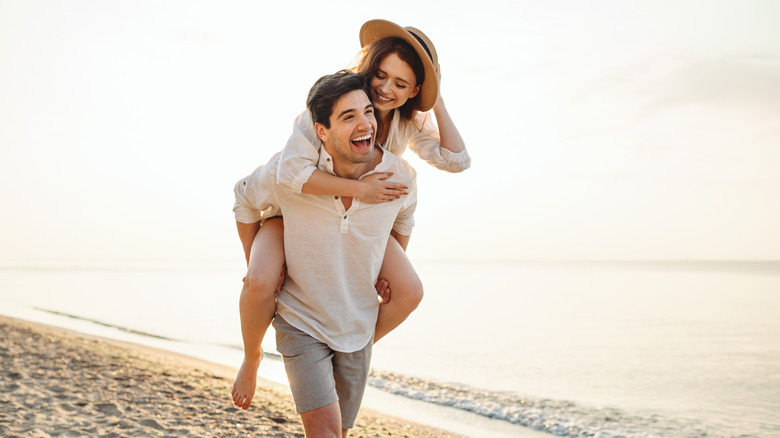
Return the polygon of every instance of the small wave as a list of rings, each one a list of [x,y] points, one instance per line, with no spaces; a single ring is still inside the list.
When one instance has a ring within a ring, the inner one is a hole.
[[[396,373],[372,370],[369,379],[369,385],[382,390],[409,398],[467,411],[490,418],[498,419],[560,436],[584,438],[616,438],[620,437],[643,438],[669,437],[678,438],[723,438],[735,436],[709,430],[698,421],[675,418],[668,418],[653,414],[636,414],[610,408],[596,408],[579,405],[571,401],[527,398],[509,394],[477,390],[461,386],[441,383],[401,375]],[[737,435],[744,438],[749,435]]]
[[[116,329],[125,332],[139,335],[152,338],[170,341],[179,341],[174,339],[150,333],[116,325],[96,320],[75,315],[63,312],[36,307],[33,309],[40,311],[56,315],[67,317],[72,319],[84,321],[103,326]]]
[[[87,322],[140,336],[172,342],[179,343],[191,344],[191,342],[159,335],[152,333],[130,328],[109,323],[68,313],[37,307],[32,307],[36,310],[47,313]],[[228,349],[243,351],[243,346],[234,344],[220,343],[208,343],[203,345],[211,345]],[[275,352],[264,351],[265,358],[272,358],[281,361],[281,355]]]

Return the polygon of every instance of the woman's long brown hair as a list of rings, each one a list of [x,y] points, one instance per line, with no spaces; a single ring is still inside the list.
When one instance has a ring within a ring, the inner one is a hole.
[[[416,82],[415,86],[422,85],[425,79],[425,71],[422,62],[413,47],[401,38],[394,37],[392,38],[385,38],[375,41],[364,48],[362,57],[357,66],[356,70],[366,76],[368,81],[371,81],[377,74],[380,64],[388,54],[394,53],[402,60],[408,64],[414,73]],[[402,106],[398,109],[402,118],[408,120],[413,118],[419,107],[420,92],[415,97],[411,98]]]

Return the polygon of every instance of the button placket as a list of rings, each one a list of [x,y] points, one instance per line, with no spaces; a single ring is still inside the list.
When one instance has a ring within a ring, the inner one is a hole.
[[[344,234],[349,232],[349,216],[345,214],[344,214],[341,221],[340,228],[340,233]]]
[[[341,216],[340,224],[340,233],[347,233],[349,229],[349,216],[341,200],[341,196],[333,196],[332,199],[334,206],[336,215],[337,214]]]

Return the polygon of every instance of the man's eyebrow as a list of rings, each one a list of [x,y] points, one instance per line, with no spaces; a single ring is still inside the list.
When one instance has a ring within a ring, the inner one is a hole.
[[[350,109],[347,109],[338,114],[337,118],[340,118],[345,115],[349,113],[355,112],[357,111],[353,108],[348,108]],[[364,109],[369,109],[369,108],[373,109],[373,107],[374,107],[372,103],[368,103]]]
[[[338,114],[337,118],[340,118],[345,115],[352,112],[355,112],[355,110],[354,108],[351,108],[347,109]]]

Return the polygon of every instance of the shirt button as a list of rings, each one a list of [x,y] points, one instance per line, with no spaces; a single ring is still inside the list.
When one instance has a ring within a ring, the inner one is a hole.
[[[332,159],[328,158],[327,157],[326,161],[330,161]]]
[[[343,218],[343,219],[347,219],[347,218],[346,214]]]
[[[339,199],[339,196],[335,196],[335,199]]]

